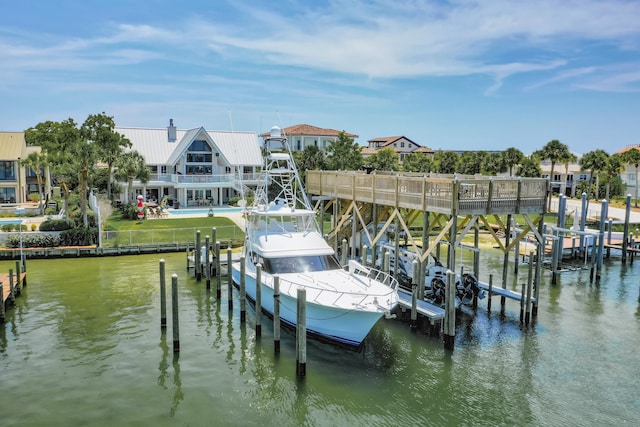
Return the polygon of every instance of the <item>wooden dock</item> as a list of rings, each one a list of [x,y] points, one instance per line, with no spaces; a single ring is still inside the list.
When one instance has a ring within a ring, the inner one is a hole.
[[[10,276],[7,272],[7,274],[0,274],[0,283],[2,283],[2,302],[6,308],[7,303],[10,299],[11,288],[10,287]],[[26,276],[26,272],[21,273],[19,279],[15,273],[13,275],[13,283],[15,291],[15,296],[19,295],[21,289],[27,285]]]
[[[422,315],[432,320],[439,320],[444,319],[445,315],[445,310],[442,308],[423,300],[419,299],[417,301],[417,312]],[[412,294],[409,292],[398,288],[399,305],[410,310],[412,307]]]

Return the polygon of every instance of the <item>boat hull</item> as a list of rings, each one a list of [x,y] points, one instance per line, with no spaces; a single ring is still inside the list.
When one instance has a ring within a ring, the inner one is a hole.
[[[328,341],[351,347],[359,347],[373,327],[385,313],[382,309],[376,311],[370,310],[347,309],[318,304],[307,300],[306,313],[306,327],[309,334]],[[295,328],[297,323],[297,298],[283,292],[280,296],[280,317],[282,322],[291,327]],[[261,288],[261,308],[272,317],[274,312],[273,279],[271,275],[263,273]],[[256,294],[256,278],[254,272],[247,272],[245,276],[245,290],[248,298],[255,302]],[[240,284],[241,277],[239,264],[235,263],[232,267],[232,278],[236,286]]]

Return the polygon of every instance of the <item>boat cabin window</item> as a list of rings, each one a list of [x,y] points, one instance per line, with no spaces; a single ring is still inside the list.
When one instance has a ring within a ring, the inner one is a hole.
[[[341,265],[334,256],[323,255],[321,256],[284,257],[278,258],[260,258],[264,271],[273,274],[299,273],[341,269]]]

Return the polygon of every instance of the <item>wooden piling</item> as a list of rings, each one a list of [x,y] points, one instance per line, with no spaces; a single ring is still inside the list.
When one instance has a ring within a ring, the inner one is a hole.
[[[10,288],[9,299],[10,304],[14,305],[15,303],[15,299],[16,295],[15,290],[13,276],[13,270],[9,268],[9,284]]]
[[[455,299],[456,295],[455,274],[452,270],[447,270],[447,279],[445,293],[446,294],[445,301],[444,335],[444,346],[446,350],[453,351],[454,347],[455,333]]]
[[[161,326],[161,330],[166,330],[167,323],[166,312],[166,293],[165,270],[165,260],[161,258],[159,264],[160,286],[160,302],[161,316],[160,320]]]
[[[624,225],[622,243],[622,264],[626,263],[627,259],[628,252],[629,232],[629,226],[631,207],[631,196],[629,193],[626,198],[626,204]]]
[[[232,311],[233,305],[233,281],[231,280],[232,281],[228,281],[228,309]],[[231,271],[232,251],[233,250],[229,247],[228,246],[227,251],[228,264],[227,268],[229,272]],[[242,281],[242,276],[241,279]]]
[[[361,261],[362,265],[366,267],[368,264],[368,246],[366,245],[362,245],[361,250]]]
[[[413,260],[412,264],[413,272],[411,280],[412,298],[411,312],[410,323],[410,328],[413,333],[417,330],[417,309],[418,289],[417,285],[419,281],[419,263],[417,260]]]
[[[341,251],[341,265],[344,266],[347,264],[347,258],[348,244],[346,239],[344,239],[342,240]]]
[[[21,279],[20,281],[21,275],[21,263],[20,261],[16,261],[16,283],[15,287],[16,295],[20,296],[21,292]]]
[[[524,323],[525,299],[526,283],[523,282],[521,286],[520,308],[520,324],[523,325]]]
[[[206,249],[205,253],[206,259],[205,257],[206,273],[206,289],[209,290],[211,289],[211,261],[209,256],[210,250],[210,238],[207,234],[207,236],[205,236],[205,245]]]
[[[529,266],[527,287],[526,300],[525,321],[525,325],[528,325],[530,323],[531,315],[532,300],[531,299],[532,295],[533,275],[534,266],[530,262]],[[530,251],[529,258],[532,259],[534,251]],[[524,298],[524,295],[521,297]]]
[[[201,234],[200,230],[196,230],[196,242],[194,251],[195,271],[195,275],[197,282],[201,281],[202,277],[202,269],[201,252]]]
[[[489,277],[489,283],[487,307],[488,314],[490,315],[491,311],[491,307],[493,288],[493,274],[490,274]]]
[[[261,293],[262,293],[261,289],[262,273],[262,265],[257,263],[256,268],[256,273],[255,306],[256,313],[255,326],[255,331],[257,337],[261,336],[262,316],[262,307],[261,303],[262,299]]]
[[[274,300],[273,323],[274,333],[274,349],[275,353],[280,353],[280,278],[277,274],[273,276],[274,295],[273,296]]]
[[[220,263],[219,259],[220,251],[220,242],[216,241],[215,246],[215,248],[216,258],[214,262],[216,263],[216,298],[219,300],[221,297],[221,278]]]
[[[0,323],[5,323],[6,319],[5,310],[5,303],[3,291],[3,284],[4,283],[0,282]]]
[[[537,248],[535,277],[534,280],[534,300],[532,312],[533,317],[536,317],[538,312],[539,295],[540,287],[542,279],[542,268],[544,249],[544,243],[539,241]]]
[[[240,322],[243,323],[246,321],[246,269],[245,256],[241,256],[240,261],[240,266],[241,270],[240,277],[240,291],[239,295],[240,305]],[[228,286],[232,286],[231,284]]]
[[[296,339],[296,353],[297,357],[296,362],[296,375],[301,377],[306,375],[307,343],[306,311],[306,290],[303,286],[297,289],[297,316]]]
[[[178,277],[175,273],[171,275],[172,279],[172,320],[173,342],[173,349],[174,353],[179,352],[180,350],[179,327],[178,300]]]
[[[600,233],[600,238],[602,239],[599,243],[596,264],[596,281],[599,281],[601,277],[602,262],[603,258],[604,240],[604,226],[605,220],[608,214],[608,201],[605,199],[603,199],[601,205],[601,210]]]

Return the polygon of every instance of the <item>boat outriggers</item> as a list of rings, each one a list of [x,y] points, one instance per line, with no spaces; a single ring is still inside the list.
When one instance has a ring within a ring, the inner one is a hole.
[[[377,321],[383,316],[390,313],[398,304],[398,282],[389,275],[379,270],[367,267],[353,260],[349,261],[348,266],[341,266],[332,248],[324,239],[298,173],[286,138],[277,126],[271,129],[270,137],[264,140],[265,163],[260,182],[256,189],[253,202],[246,210],[246,235],[243,251],[245,262],[245,283],[247,296],[255,302],[256,286],[261,286],[262,310],[273,316],[274,308],[274,277],[278,276],[280,285],[280,318],[286,325],[296,327],[297,288],[306,288],[306,325],[308,333],[323,339],[348,346],[359,347]],[[232,277],[236,284],[240,284],[241,264],[237,262],[232,265]],[[261,283],[256,284],[257,265],[262,265]]]

